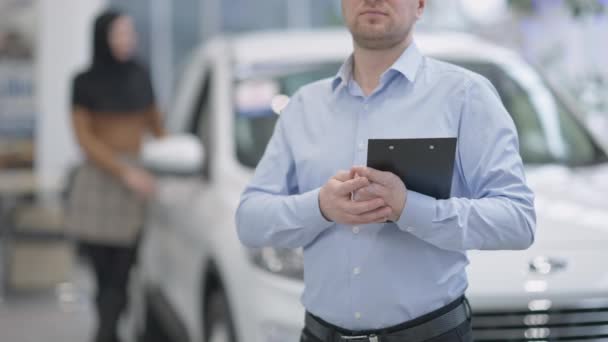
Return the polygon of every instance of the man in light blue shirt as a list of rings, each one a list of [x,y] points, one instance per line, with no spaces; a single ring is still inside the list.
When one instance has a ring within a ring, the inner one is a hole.
[[[534,240],[535,216],[532,191],[526,185],[514,124],[490,82],[478,74],[423,56],[416,47],[412,33],[415,22],[421,17],[426,4],[425,0],[342,0],[344,20],[353,35],[354,52],[334,78],[313,83],[298,90],[281,116],[253,179],[243,194],[236,217],[239,236],[243,244],[254,247],[304,248],[305,289],[302,301],[308,312],[302,341],[471,341],[470,313],[463,306],[463,296],[467,286],[467,250],[511,250],[528,248]],[[408,190],[397,175],[365,167],[368,138],[433,138],[458,137],[451,199],[439,200]]]

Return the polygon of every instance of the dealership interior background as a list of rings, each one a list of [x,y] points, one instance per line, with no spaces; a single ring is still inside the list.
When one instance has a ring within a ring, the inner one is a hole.
[[[96,322],[91,301],[95,291],[89,267],[63,232],[63,200],[70,170],[82,160],[83,155],[76,143],[70,120],[70,83],[75,73],[87,66],[91,53],[92,21],[104,8],[115,7],[133,16],[139,37],[137,57],[149,67],[160,110],[170,117],[180,95],[177,86],[190,70],[188,65],[203,45],[220,37],[238,36],[263,31],[286,37],[289,33],[343,28],[339,1],[297,0],[51,0],[0,0],[0,342],[64,341],[69,342],[89,341]],[[605,156],[608,146],[608,0],[431,0],[417,31],[436,35],[457,32],[484,40],[508,50],[534,69],[551,88],[551,93],[572,108],[573,117]],[[549,189],[537,204],[553,222],[572,222],[572,228],[564,233],[581,245],[581,253],[569,253],[576,248],[566,244],[548,253],[522,257],[521,274],[539,273],[516,288],[532,296],[546,290],[543,276],[556,290],[556,298],[534,297],[527,309],[534,311],[535,304],[549,313],[546,302],[571,297],[603,300],[604,305],[593,306],[587,322],[582,316],[558,323],[578,325],[574,336],[596,336],[596,340],[608,339],[608,275],[603,264],[608,234],[608,162],[596,165],[569,165],[563,168],[546,166],[531,180]],[[526,315],[517,324],[528,326],[516,341],[549,341],[555,332],[547,323],[553,317],[548,314]],[[124,341],[135,341],[138,334],[137,299],[122,318],[120,329]],[[283,341],[282,328],[272,326],[260,341]],[[570,198],[556,189],[565,184],[584,189]],[[482,284],[471,284],[477,291],[491,297],[493,292]],[[130,290],[135,298],[141,289],[132,283]],[[211,342],[231,341],[229,337],[216,336]],[[535,98],[533,89],[522,86],[528,97]],[[557,180],[559,186],[543,184],[549,178]],[[551,225],[538,226],[550,235]],[[600,274],[594,279],[586,278],[589,272]],[[573,132],[575,144],[583,144]],[[290,40],[277,41],[288,46]]]

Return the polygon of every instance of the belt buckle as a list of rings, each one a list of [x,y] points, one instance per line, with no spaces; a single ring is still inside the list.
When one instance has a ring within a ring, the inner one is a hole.
[[[379,342],[378,336],[376,335],[360,335],[358,336],[340,336],[341,341],[358,342],[356,341],[363,342]]]

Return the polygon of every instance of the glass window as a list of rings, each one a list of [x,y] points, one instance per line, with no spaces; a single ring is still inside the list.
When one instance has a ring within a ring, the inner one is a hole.
[[[590,136],[587,130],[575,119],[575,115],[561,102],[555,92],[551,91],[546,84],[541,83],[550,98],[533,100],[534,95],[527,91],[515,80],[496,64],[482,63],[452,61],[452,62],[482,75],[489,79],[496,88],[507,110],[511,115],[518,131],[520,142],[520,152],[525,163],[532,164],[559,163],[574,166],[593,164],[606,160],[606,155],[597,145]]]
[[[295,93],[302,86],[317,80],[334,76],[341,65],[337,63],[304,66],[257,66],[248,69],[248,75],[254,75],[236,81],[235,88],[235,110],[236,114],[235,129],[237,158],[243,165],[254,168],[260,160],[273,133],[275,124],[278,118],[277,112],[286,104],[287,99]]]
[[[525,164],[544,164],[557,163],[572,166],[580,166],[602,162],[608,159],[605,154],[592,139],[584,127],[576,120],[574,115],[545,84],[540,84],[554,105],[540,109],[530,93],[496,64],[471,62],[451,62],[483,75],[493,83],[499,93],[503,103],[513,119],[520,138],[520,153]],[[263,155],[267,143],[272,135],[277,116],[272,104],[279,102],[285,96],[291,96],[299,87],[316,80],[333,76],[340,67],[340,63],[320,64],[296,67],[292,66],[262,65],[246,69],[247,76],[236,81],[235,107],[236,117],[236,150],[238,159],[244,166],[255,167]],[[551,128],[557,134],[547,134]]]
[[[174,67],[178,67],[182,65],[186,57],[190,55],[193,49],[197,47],[201,40],[202,26],[200,17],[202,12],[200,6],[200,0],[180,0],[171,2],[172,8],[172,17],[171,21],[172,27],[173,58]]]
[[[268,0],[262,1],[240,0],[221,0],[221,11],[222,15],[221,26],[222,31],[229,32],[239,32],[251,30],[255,30],[275,28],[285,28],[287,25],[286,12],[287,14],[287,1],[281,0]]]
[[[311,16],[310,20],[313,27],[319,27],[336,26],[340,28],[344,28],[343,19],[341,13],[341,4],[340,0],[332,0],[328,1],[310,1],[311,11]]]

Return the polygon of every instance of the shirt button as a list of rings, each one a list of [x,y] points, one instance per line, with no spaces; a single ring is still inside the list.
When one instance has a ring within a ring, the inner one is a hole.
[[[359,234],[360,230],[360,227],[358,226],[354,226],[352,229],[353,233],[355,234]]]
[[[364,110],[367,110],[365,111],[369,110],[369,104],[365,104],[364,106]]]
[[[355,315],[355,317],[357,320],[361,319],[361,314],[360,312],[356,312]]]
[[[365,149],[365,143],[361,142],[360,144],[359,142],[358,149],[362,151],[363,150]]]
[[[355,275],[359,275],[360,273],[360,269],[361,268],[358,267],[354,268],[353,273]]]

